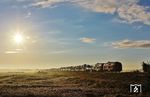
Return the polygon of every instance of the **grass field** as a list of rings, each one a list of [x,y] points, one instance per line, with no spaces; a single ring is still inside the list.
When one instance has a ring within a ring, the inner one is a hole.
[[[92,72],[60,72],[50,71],[48,72],[43,72],[17,73],[0,73],[0,97],[150,97],[150,75],[146,73],[112,73]],[[134,84],[142,84],[142,93],[136,94],[130,93],[129,90],[129,85],[133,83]]]

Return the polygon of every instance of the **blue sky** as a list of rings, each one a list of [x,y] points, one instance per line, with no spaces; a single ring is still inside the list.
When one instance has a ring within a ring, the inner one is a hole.
[[[117,61],[122,62],[124,70],[139,69],[141,68],[141,62],[146,61],[150,59],[150,53],[149,55],[150,47],[150,7],[149,9],[150,3],[148,0],[0,0],[0,22],[1,20],[0,29],[0,59],[2,60],[0,63],[0,68],[48,68],[66,66],[74,65],[78,65],[86,63],[90,64],[94,64],[98,62]],[[13,39],[14,35],[19,32],[24,40],[20,45],[17,45]]]

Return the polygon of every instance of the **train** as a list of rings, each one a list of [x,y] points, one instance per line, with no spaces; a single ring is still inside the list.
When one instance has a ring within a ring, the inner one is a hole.
[[[122,63],[120,62],[109,62],[105,63],[97,63],[93,65],[85,64],[76,66],[62,67],[58,70],[62,71],[93,71],[108,72],[121,72],[122,70]]]

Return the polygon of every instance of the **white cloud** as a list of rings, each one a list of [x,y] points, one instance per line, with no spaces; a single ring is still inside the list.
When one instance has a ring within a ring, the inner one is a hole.
[[[147,7],[141,6],[137,4],[133,4],[131,5],[124,5],[119,8],[118,8],[117,12],[120,18],[128,22],[129,23],[139,22],[143,22],[145,24],[150,25],[150,12],[145,11],[147,10]]]
[[[22,51],[24,50],[19,48],[17,49],[15,50],[17,51]]]
[[[111,43],[111,46],[115,48],[150,48],[150,40],[139,40],[135,41],[126,39],[127,40],[118,41]]]
[[[30,5],[33,6],[39,6],[43,8],[53,6],[57,4],[57,3],[68,2],[73,3],[71,4],[76,4],[84,8],[94,12],[104,13],[111,14],[115,14],[115,12],[117,16],[122,20],[129,23],[140,22],[141,22],[147,25],[150,25],[150,12],[147,11],[148,7],[142,6],[138,4],[139,0],[38,0],[38,1]]]
[[[81,6],[95,12],[105,13],[109,13],[112,14],[116,13],[121,20],[125,22],[132,23],[137,22],[141,22],[147,25],[150,25],[150,12],[147,12],[148,7],[143,7],[145,6],[138,5],[139,0],[91,0],[93,1],[86,0],[82,0],[85,2],[78,2]]]
[[[84,38],[80,38],[80,41],[84,43],[91,43],[95,42],[96,39],[92,38],[82,37]]]
[[[68,1],[70,0],[41,0],[37,2],[31,4],[31,6],[38,6],[44,8],[48,7],[53,6],[57,3],[59,3]]]
[[[116,0],[78,0],[78,2],[77,2],[80,6],[88,9],[95,12],[110,13],[112,14],[116,12],[117,8],[118,6],[119,8],[120,4],[125,2],[125,0],[118,0],[120,1]]]
[[[20,52],[16,51],[6,51],[5,54],[18,54]]]
[[[49,54],[61,54],[69,52],[67,51],[51,51],[53,52],[49,52]]]
[[[32,14],[31,12],[28,12],[26,16],[25,17],[25,18],[29,18]]]

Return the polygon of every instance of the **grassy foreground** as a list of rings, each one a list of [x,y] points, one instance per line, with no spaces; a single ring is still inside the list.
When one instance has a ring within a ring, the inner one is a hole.
[[[50,71],[48,72],[42,72],[22,73],[0,73],[0,97],[150,97],[150,75],[145,73],[111,73],[91,72],[60,72]],[[129,85],[132,84],[137,84],[142,84],[142,89],[143,89],[142,93],[138,94],[134,94],[129,92]]]

